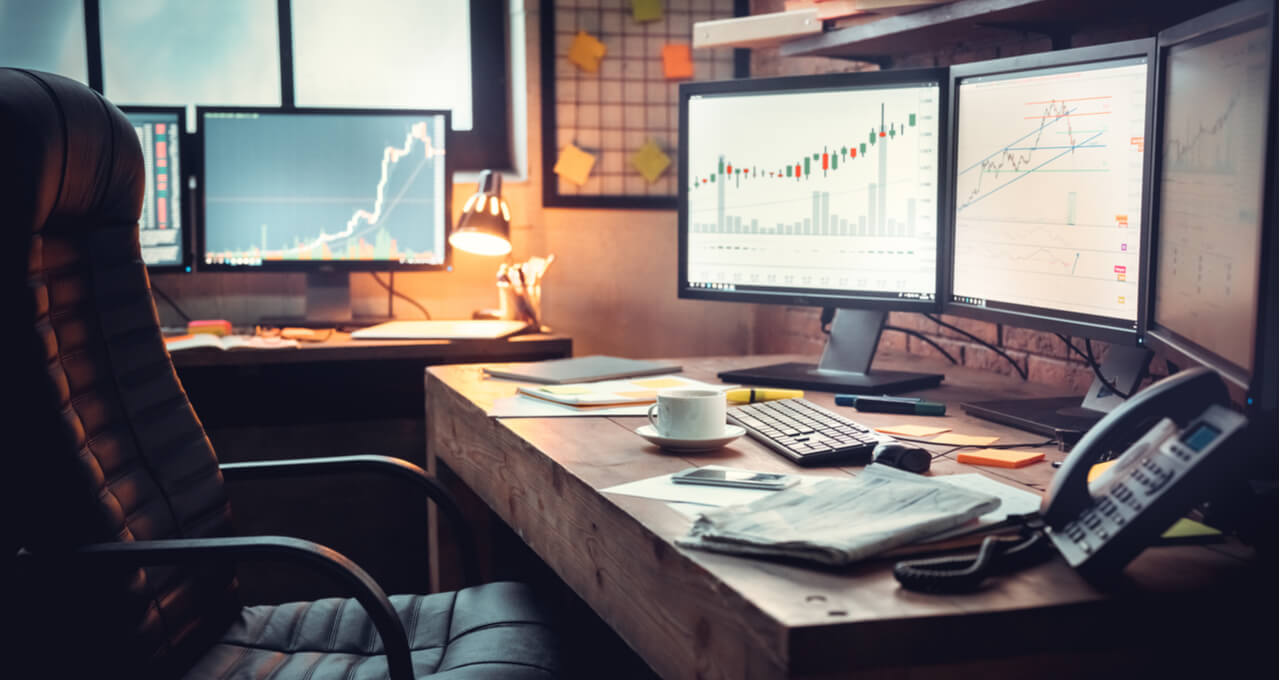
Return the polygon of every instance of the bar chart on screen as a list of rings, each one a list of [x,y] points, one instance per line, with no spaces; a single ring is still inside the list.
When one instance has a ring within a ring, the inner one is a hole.
[[[974,77],[959,83],[955,184],[956,263],[954,294],[968,298],[1059,309],[1081,314],[1136,320],[1141,239],[1143,160],[1145,140],[1147,63],[1138,60],[1007,76]]]
[[[690,99],[688,202],[689,217],[690,279],[693,283],[897,292],[927,298],[935,289],[938,128],[938,89],[937,84],[700,97]]]

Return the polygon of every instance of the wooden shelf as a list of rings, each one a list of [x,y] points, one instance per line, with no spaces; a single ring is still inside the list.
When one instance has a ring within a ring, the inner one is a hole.
[[[1189,0],[1171,3],[1166,0],[958,0],[948,4],[845,28],[787,42],[780,46],[780,56],[825,56],[876,62],[886,66],[895,58],[921,53],[934,52],[964,43],[983,42],[1011,36],[1014,32],[1042,34],[1051,38],[1054,50],[1073,46],[1071,35],[1086,31],[1121,28],[1131,32],[1130,38],[1148,37],[1167,27],[1229,3],[1224,0]]]

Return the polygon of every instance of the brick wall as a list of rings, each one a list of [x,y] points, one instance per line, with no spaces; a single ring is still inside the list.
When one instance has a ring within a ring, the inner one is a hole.
[[[999,347],[1023,368],[1030,381],[1063,386],[1065,392],[1084,393],[1094,378],[1092,370],[1054,334],[953,316],[943,315],[941,319]],[[993,37],[991,33],[975,33],[975,38],[950,44],[931,45],[919,52],[895,61],[894,68],[942,66],[1047,51],[1051,49],[1050,38],[1029,32],[1009,31]],[[756,312],[755,351],[762,353],[819,353],[826,340],[819,327],[818,309],[761,305]],[[937,343],[963,365],[1015,376],[1013,367],[994,351],[931,321],[920,314],[892,312],[886,324],[923,333]],[[752,76],[793,75],[873,70],[879,67],[865,62],[817,57],[781,57],[775,47],[752,50]],[[1125,26],[1096,28],[1072,35],[1071,46],[1092,45],[1149,36],[1162,27],[1138,23]],[[885,331],[879,347],[938,357],[942,356],[926,342],[900,332]],[[783,11],[782,0],[751,0],[752,13]],[[1093,352],[1099,361],[1106,355],[1107,343],[1093,341]],[[1164,361],[1152,361],[1151,370],[1157,376],[1164,373]],[[1083,351],[1084,338],[1070,338]]]

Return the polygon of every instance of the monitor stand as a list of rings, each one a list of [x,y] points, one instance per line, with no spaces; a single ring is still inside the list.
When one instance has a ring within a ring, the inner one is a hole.
[[[856,394],[889,394],[929,388],[939,385],[944,375],[893,371],[874,371],[870,368],[887,315],[886,311],[840,309],[836,311],[829,336],[819,364],[787,363],[718,373],[718,377],[726,382],[751,385],[784,387]]]
[[[1099,420],[1124,400],[1107,385],[1096,377],[1083,399],[1076,397],[1000,400],[969,403],[962,403],[961,407],[970,415],[1070,442],[1076,441]],[[1146,374],[1152,353],[1146,348],[1112,345],[1100,367],[1101,373],[1113,382],[1122,392],[1132,395]]]
[[[349,271],[310,271],[306,272],[305,315],[301,317],[262,317],[260,325],[280,327],[325,328],[349,328],[370,326],[392,320],[387,316],[367,317],[357,317],[352,314]]]

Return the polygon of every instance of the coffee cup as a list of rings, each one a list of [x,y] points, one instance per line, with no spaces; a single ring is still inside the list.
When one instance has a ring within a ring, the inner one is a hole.
[[[659,435],[674,439],[707,439],[724,435],[726,428],[726,396],[721,390],[687,388],[658,391],[656,403],[649,407],[648,416],[650,422]]]

